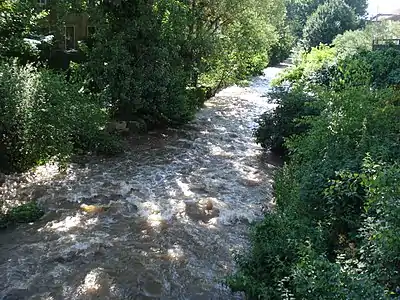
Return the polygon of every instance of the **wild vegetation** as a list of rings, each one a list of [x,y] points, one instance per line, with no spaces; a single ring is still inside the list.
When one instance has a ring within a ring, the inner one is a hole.
[[[255,225],[252,231],[252,247],[249,252],[238,257],[239,271],[228,279],[229,285],[235,290],[244,290],[250,299],[386,299],[399,297],[399,277],[398,272],[400,241],[397,234],[400,224],[396,216],[399,209],[400,191],[398,183],[400,179],[400,95],[398,91],[400,63],[400,51],[393,48],[372,51],[372,32],[380,32],[388,38],[400,35],[398,24],[370,24],[363,30],[348,31],[336,37],[331,45],[313,48],[308,52],[301,53],[294,66],[285,71],[276,82],[271,97],[278,105],[274,113],[268,112],[261,116],[254,136],[263,147],[285,154],[286,164],[276,175],[275,189],[276,211],[267,214],[263,222]]]
[[[260,72],[269,62],[276,63],[287,57],[299,31],[308,33],[297,37],[309,41],[310,46],[316,44],[310,40],[320,40],[321,33],[330,36],[360,25],[359,18],[365,11],[365,1],[285,1],[281,0],[189,1],[158,0],[151,2],[142,0],[132,1],[119,0],[99,2],[54,0],[41,7],[31,0],[6,1],[0,3],[0,76],[5,79],[1,81],[2,97],[0,168],[3,172],[21,171],[51,159],[64,160],[74,153],[91,152],[106,154],[113,154],[122,150],[117,138],[109,134],[105,129],[110,120],[123,121],[134,124],[140,124],[140,132],[159,126],[179,125],[188,121],[207,98],[224,86],[244,80],[249,76]],[[78,53],[60,53],[66,42],[64,34],[65,21],[70,14],[80,14],[88,17],[96,32],[77,44]],[[343,11],[325,22],[332,13],[324,6],[341,6]],[[339,18],[340,26],[327,32],[330,22]],[[312,33],[306,27],[319,28],[318,32]]]
[[[191,120],[204,101],[219,89],[229,84],[241,81],[258,72],[268,65],[270,59],[279,60],[288,55],[289,42],[283,43],[280,30],[285,21],[285,6],[282,0],[219,1],[197,0],[181,1],[163,0],[147,1],[143,0],[83,1],[51,0],[42,5],[30,0],[5,0],[0,3],[0,127],[0,172],[6,173],[23,171],[52,160],[61,162],[61,167],[72,155],[88,153],[107,155],[123,152],[121,137],[112,125],[122,121],[134,135],[159,126],[175,126]],[[70,14],[87,17],[96,31],[75,45],[76,51],[64,51],[67,41],[64,27]]]
[[[0,5],[0,172],[22,171],[54,159],[63,162],[76,153],[114,154],[122,151],[121,138],[106,130],[111,120],[143,125],[141,130],[162,126],[179,125],[190,120],[206,98],[225,85],[241,81],[258,72],[270,62],[277,62],[285,58],[296,44],[295,66],[283,73],[269,97],[279,105],[274,112],[267,112],[260,117],[255,137],[262,146],[285,155],[286,163],[276,176],[275,191],[276,209],[253,227],[251,251],[238,257],[239,270],[227,280],[233,290],[245,291],[249,299],[385,299],[398,296],[400,252],[399,228],[400,121],[400,51],[393,49],[372,51],[372,39],[376,34],[389,38],[399,35],[399,27],[393,24],[365,25],[361,17],[365,14],[366,1],[322,0],[225,0],[221,1],[201,0],[147,0],[81,1],[52,0],[44,8],[29,0],[4,0]],[[69,13],[82,13],[88,15],[96,28],[94,35],[79,44],[79,50],[72,63],[70,54],[55,55],[64,41],[64,20]],[[29,204],[0,213],[0,227],[22,222],[31,222],[44,214],[32,198]],[[52,39],[43,38],[50,33]]]
[[[77,151],[107,153],[116,153],[120,148],[116,139],[103,130],[110,119],[128,122],[133,121],[142,124],[143,130],[184,123],[191,119],[207,97],[223,86],[245,79],[265,67],[272,56],[279,56],[280,41],[278,29],[284,21],[285,6],[281,0],[261,1],[172,1],[168,0],[146,1],[103,1],[98,2],[54,0],[43,6],[37,6],[35,1],[26,0],[10,1],[1,2],[0,31],[0,68],[2,99],[0,166],[1,171],[21,171],[54,158],[63,160]],[[77,55],[60,55],[57,59],[57,50],[63,47],[65,18],[71,13],[87,15],[97,30],[89,39],[79,42]],[[52,39],[44,39],[46,34],[51,35]]]

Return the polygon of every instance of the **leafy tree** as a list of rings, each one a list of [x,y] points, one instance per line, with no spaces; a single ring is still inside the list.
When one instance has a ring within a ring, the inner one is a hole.
[[[289,25],[288,25],[286,21],[278,28],[281,28],[278,33],[278,39],[275,44],[272,45],[270,51],[270,64],[272,65],[281,62],[285,59],[289,57],[294,44],[295,43],[295,39],[293,35],[290,31]]]
[[[121,0],[118,5],[111,3],[98,5],[94,16],[97,20],[98,28],[96,36],[97,41],[90,55],[89,71],[98,88],[106,94],[109,100],[115,117],[125,119],[145,118],[154,123],[176,123],[183,122],[191,118],[199,104],[192,91],[197,89],[199,85],[206,85],[215,89],[227,83],[232,82],[258,71],[267,64],[270,48],[277,40],[276,28],[283,20],[284,8],[280,0],[265,1],[257,0],[245,1],[241,0],[229,1],[182,1],[158,0],[151,2],[141,0],[133,2]]]
[[[299,39],[301,38],[303,33],[303,29],[306,23],[308,18],[317,8],[320,4],[324,3],[324,0],[286,0],[287,19],[290,27],[294,35]]]
[[[37,24],[39,20],[45,16],[45,14],[41,14],[36,11],[32,1],[26,0],[15,1],[5,0],[0,3],[0,58],[9,57],[18,57],[27,61],[33,54],[29,46],[23,39],[37,30]]]
[[[316,10],[319,6],[329,1],[325,0],[286,0],[287,20],[293,34],[299,39],[303,36],[303,29],[306,24],[308,19]],[[357,16],[365,16],[368,4],[366,0],[345,0],[345,3],[350,7],[351,7]]]
[[[326,44],[330,44],[335,37],[347,30],[351,30],[356,29],[359,23],[356,15],[353,9],[342,0],[329,0],[318,7],[316,11],[309,18],[303,30],[303,44],[305,48],[309,49],[322,43]]]
[[[346,4],[350,6],[358,16],[365,16],[367,11],[368,5],[368,1],[364,0],[345,0]]]

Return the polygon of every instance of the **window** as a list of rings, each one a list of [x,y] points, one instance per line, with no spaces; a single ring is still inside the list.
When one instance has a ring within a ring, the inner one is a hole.
[[[47,4],[47,0],[37,0],[38,5],[43,6],[45,6]]]
[[[75,26],[65,26],[65,49],[68,50],[75,49]]]

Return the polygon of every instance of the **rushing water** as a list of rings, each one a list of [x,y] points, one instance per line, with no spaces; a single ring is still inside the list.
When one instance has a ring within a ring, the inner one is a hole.
[[[46,215],[38,222],[0,232],[0,299],[205,299],[244,299],[241,294],[232,294],[219,281],[234,269],[233,252],[247,247],[249,223],[262,217],[262,205],[271,200],[272,174],[277,164],[255,144],[252,135],[255,118],[271,106],[263,96],[268,89],[270,80],[279,72],[280,68],[269,68],[246,88],[232,87],[225,89],[207,103],[205,108],[198,113],[196,120],[184,128],[157,134],[156,138],[121,157],[109,159],[92,159],[71,165],[65,174],[59,174],[56,167],[51,165],[37,169],[36,172],[8,178],[1,188],[1,196],[9,202],[35,197],[46,210]],[[80,209],[81,204],[108,205],[110,209],[99,213],[88,213]],[[210,212],[204,209],[210,200],[214,206]]]

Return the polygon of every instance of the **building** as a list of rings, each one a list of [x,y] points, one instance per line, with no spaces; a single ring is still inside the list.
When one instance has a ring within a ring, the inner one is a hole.
[[[78,41],[85,40],[89,38],[95,31],[95,27],[90,24],[90,16],[86,13],[70,13],[65,17],[64,21],[63,36],[61,39],[62,41],[60,47],[64,50],[68,50],[77,49],[78,45]],[[47,6],[51,0],[37,0],[38,6],[43,7]],[[52,19],[52,15],[50,11],[48,22],[49,22],[46,26],[50,31],[50,26]]]
[[[380,12],[373,16],[372,16],[370,20],[373,21],[377,22],[384,21],[400,21],[400,8],[396,9],[394,9],[388,10],[384,12]]]
[[[88,14],[69,14],[65,20],[64,33],[65,41],[64,46],[65,50],[77,49],[77,41],[85,40],[91,36],[95,32],[95,27],[90,25],[90,20]]]
[[[373,22],[400,22],[400,8],[396,9],[393,9],[387,10],[383,12],[378,13],[372,17],[371,17],[370,21]],[[383,39],[379,37],[375,37],[373,41],[373,48],[374,50],[385,49],[389,47],[393,47],[399,49],[400,49],[400,36],[397,36],[397,38],[385,39]]]

